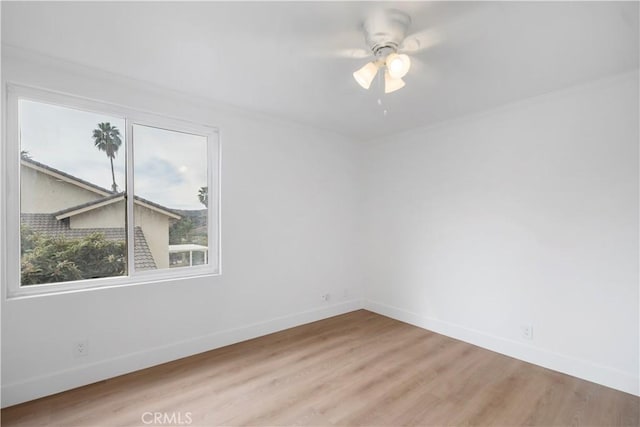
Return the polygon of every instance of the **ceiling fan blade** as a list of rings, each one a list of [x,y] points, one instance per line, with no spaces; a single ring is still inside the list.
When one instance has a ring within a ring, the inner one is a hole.
[[[425,29],[425,30],[412,34],[406,37],[399,48],[399,51],[410,54],[419,52],[430,48],[439,44],[443,41],[443,35],[435,29]]]
[[[353,49],[344,49],[336,50],[333,54],[337,57],[347,58],[362,59],[372,56],[372,52],[364,49],[358,48]]]
[[[349,48],[347,49],[339,49],[314,51],[310,52],[310,56],[322,58],[335,58],[358,59],[364,59],[373,56],[372,52],[364,49],[356,48]]]
[[[452,2],[442,4],[438,3],[427,9],[416,11],[416,22],[422,23],[425,29],[418,31],[406,36],[399,50],[404,53],[415,54],[440,45],[455,46],[464,45],[474,40],[480,39],[491,29],[487,24],[492,16],[501,11],[502,6],[493,2],[481,2],[470,4],[466,2]]]

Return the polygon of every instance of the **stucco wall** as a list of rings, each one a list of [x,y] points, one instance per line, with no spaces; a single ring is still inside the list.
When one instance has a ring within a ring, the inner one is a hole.
[[[169,268],[169,253],[168,249],[169,241],[169,218],[162,214],[136,204],[134,211],[134,217],[135,225],[141,227],[155,261],[157,268]]]
[[[70,220],[70,228],[74,229],[91,228],[125,228],[125,216],[126,212],[124,200],[97,208],[91,210],[71,217]]]
[[[23,165],[21,169],[21,213],[50,213],[91,201],[103,197],[99,194],[68,183],[57,179],[51,176]]]

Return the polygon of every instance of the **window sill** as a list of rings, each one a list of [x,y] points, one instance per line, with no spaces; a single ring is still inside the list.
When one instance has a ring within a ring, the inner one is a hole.
[[[128,276],[93,279],[55,284],[30,285],[21,287],[13,292],[9,291],[6,298],[9,301],[68,294],[72,294],[91,291],[103,290],[144,285],[152,285],[170,282],[189,281],[202,278],[216,278],[222,275],[220,271],[209,268],[195,269],[194,267],[193,271],[188,272],[179,272],[182,274],[168,274],[165,272],[137,272],[135,278]]]

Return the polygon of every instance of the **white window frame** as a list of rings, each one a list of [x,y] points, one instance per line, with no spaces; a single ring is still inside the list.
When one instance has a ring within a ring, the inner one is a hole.
[[[5,295],[7,299],[125,286],[203,276],[217,276],[221,274],[221,211],[220,200],[221,150],[219,131],[216,127],[146,112],[114,104],[17,84],[7,83],[5,87],[5,130],[2,156],[4,173],[2,193],[4,202],[2,229],[3,243],[2,269],[5,286]],[[90,112],[110,115],[125,120],[126,191],[127,245],[127,275],[56,283],[21,286],[20,243],[20,153],[18,100],[28,100]],[[134,250],[134,168],[135,143],[133,139],[133,125],[146,126],[207,137],[208,175],[208,264],[171,269],[135,271]]]

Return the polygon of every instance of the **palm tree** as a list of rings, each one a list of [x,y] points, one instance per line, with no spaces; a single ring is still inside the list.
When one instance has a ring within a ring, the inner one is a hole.
[[[103,122],[98,124],[98,128],[93,131],[94,146],[101,151],[104,151],[110,160],[112,177],[112,191],[117,192],[118,187],[115,180],[113,161],[122,143],[119,130],[116,126],[112,126],[109,122]]]
[[[198,198],[201,203],[206,207],[208,207],[208,186],[204,186],[199,189],[198,194]]]

